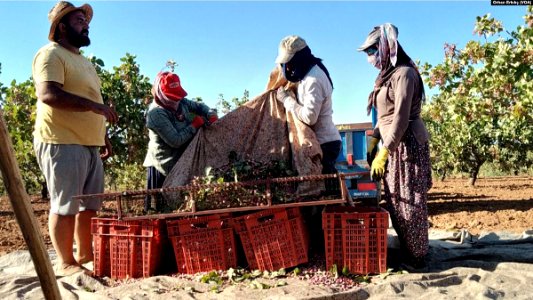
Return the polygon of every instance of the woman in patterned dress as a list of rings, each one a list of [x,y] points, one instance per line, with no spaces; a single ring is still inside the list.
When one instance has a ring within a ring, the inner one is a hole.
[[[394,25],[386,23],[374,28],[358,50],[366,52],[369,63],[380,71],[376,79],[373,91],[369,95],[367,110],[369,114],[373,106],[377,110],[378,118],[371,144],[375,146],[381,140],[382,147],[371,163],[371,176],[375,179],[383,178],[386,207],[390,214],[393,225],[398,235],[405,263],[416,268],[423,266],[425,257],[428,252],[428,230],[427,193],[432,184],[429,148],[429,135],[423,122],[420,117],[421,106],[425,99],[424,87],[421,76],[413,62],[397,41],[398,31]]]

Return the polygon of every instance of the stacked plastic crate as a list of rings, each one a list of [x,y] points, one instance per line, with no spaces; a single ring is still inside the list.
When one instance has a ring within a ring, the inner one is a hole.
[[[161,266],[161,259],[166,240],[166,231],[164,227],[164,222],[160,220],[138,220],[128,221],[106,218],[92,218],[92,230],[94,245],[94,274],[100,277],[107,276],[118,279],[131,278],[148,277],[159,274]]]
[[[268,270],[272,271],[296,266],[308,262],[308,234],[299,208],[283,208],[266,210],[233,218],[233,226],[238,234],[243,247],[248,264],[250,269]]]
[[[326,267],[329,269],[334,265],[342,269],[347,268],[350,273],[355,274],[373,274],[386,272],[387,246],[388,213],[383,209],[375,207],[327,207],[322,216],[322,223],[324,234],[326,253]]]
[[[229,225],[230,218],[228,214],[218,214],[214,215],[188,218],[178,220],[171,220],[167,221],[168,233],[172,243],[177,264],[178,272],[190,274],[201,272],[216,270],[224,270],[237,267],[237,259],[235,239],[233,230]]]

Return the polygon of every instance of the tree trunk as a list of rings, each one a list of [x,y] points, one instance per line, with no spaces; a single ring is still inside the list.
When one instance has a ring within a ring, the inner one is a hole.
[[[475,182],[476,182],[478,177],[479,171],[483,163],[481,162],[477,164],[476,165],[473,169],[472,169],[469,181],[469,185],[471,186],[475,186]]]
[[[447,170],[443,170],[440,177],[440,181],[443,182],[445,180],[447,172],[445,171]]]
[[[48,193],[49,195],[47,187],[46,182],[41,182],[41,187],[42,185],[41,192],[41,197],[43,200],[48,199]]]
[[[56,300],[61,298],[57,282],[47,250],[30,202],[30,198],[25,189],[18,164],[14,154],[13,145],[3,118],[2,110],[0,110],[0,169],[3,176],[3,182],[6,188],[15,216],[31,255],[35,268],[35,270],[39,278],[44,298],[48,300]]]
[[[471,186],[475,186],[475,183],[477,179],[477,171],[474,175],[474,173],[472,173],[470,178],[469,181],[469,185]]]

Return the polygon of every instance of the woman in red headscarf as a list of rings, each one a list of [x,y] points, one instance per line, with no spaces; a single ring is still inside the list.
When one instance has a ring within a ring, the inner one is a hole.
[[[149,136],[148,151],[143,166],[147,167],[147,189],[154,189],[161,188],[166,177],[172,168],[181,156],[196,133],[202,126],[215,122],[218,118],[216,112],[204,104],[186,99],[187,93],[182,87],[179,76],[171,72],[160,72],[155,79],[152,89],[153,100],[146,115],[146,124]],[[148,194],[145,200],[145,213],[151,208],[151,198]],[[161,200],[156,197],[156,210],[161,212],[162,206]]]

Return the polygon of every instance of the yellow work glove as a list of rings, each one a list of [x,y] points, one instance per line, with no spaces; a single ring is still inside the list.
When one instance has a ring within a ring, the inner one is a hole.
[[[380,140],[378,138],[372,137],[370,141],[368,142],[367,153],[367,162],[369,166],[370,167],[376,155],[377,151],[376,145],[378,144]]]
[[[373,161],[371,166],[371,170],[370,174],[372,179],[378,180],[382,178],[385,172],[385,167],[388,157],[389,151],[388,149],[383,147],[378,153]]]

